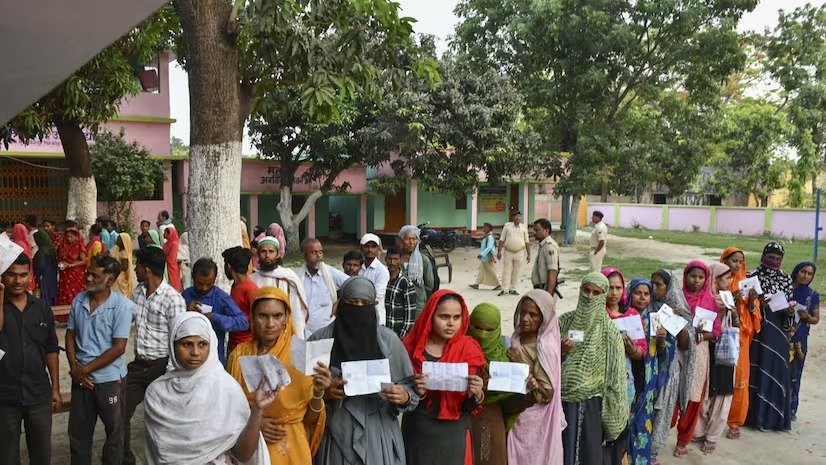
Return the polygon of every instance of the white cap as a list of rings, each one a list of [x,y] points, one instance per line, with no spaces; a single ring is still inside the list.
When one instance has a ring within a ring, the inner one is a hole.
[[[374,242],[378,245],[380,250],[382,250],[382,243],[380,238],[375,234],[371,233],[366,233],[361,239],[359,244],[364,245],[370,242]]]

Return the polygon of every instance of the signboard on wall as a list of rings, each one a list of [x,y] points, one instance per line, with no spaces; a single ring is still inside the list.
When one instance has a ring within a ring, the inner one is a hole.
[[[487,186],[478,188],[479,210],[481,212],[498,213],[505,212],[507,207],[506,198],[506,187],[502,186],[496,187]]]

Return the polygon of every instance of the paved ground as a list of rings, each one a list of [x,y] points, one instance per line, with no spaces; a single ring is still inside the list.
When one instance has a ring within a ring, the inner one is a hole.
[[[714,455],[705,457],[694,446],[687,457],[679,459],[672,458],[669,447],[661,457],[662,464],[692,464],[709,463],[713,460],[715,465],[788,463],[799,464],[826,464],[826,448],[817,444],[826,434],[826,423],[822,419],[826,410],[826,400],[820,386],[826,383],[826,377],[820,353],[824,346],[822,331],[818,328],[813,331],[810,342],[810,353],[804,378],[802,401],[797,421],[791,433],[762,433],[745,429],[741,440],[734,441],[723,438]],[[477,249],[459,248],[449,255],[453,266],[453,283],[448,283],[447,269],[440,268],[442,286],[459,291],[464,295],[470,307],[482,302],[493,302],[502,309],[503,328],[512,328],[513,312],[519,296],[497,297],[494,291],[470,289],[469,284],[475,282],[475,273],[478,266]],[[685,263],[695,258],[709,259],[701,248],[668,244],[655,241],[612,237],[609,252],[615,256],[660,258]],[[564,313],[575,308],[578,283],[575,276],[580,276],[584,267],[579,261],[584,247],[567,247],[562,249],[561,264],[565,274],[574,274],[561,289],[564,298],[558,302],[558,311]],[[53,438],[53,464],[69,463],[69,451],[67,435],[68,413],[54,415]],[[143,446],[143,411],[140,407],[133,420],[132,443],[136,451],[141,451]],[[344,253],[351,248],[344,245],[326,245],[326,262],[338,266]],[[519,291],[524,292],[530,288],[530,268],[527,264],[522,270]],[[99,425],[95,438],[95,455],[99,456],[104,438],[103,427]],[[61,364],[64,391],[70,386],[65,358]],[[62,343],[65,333],[61,330],[57,336]],[[127,353],[131,359],[133,351],[131,343]],[[675,434],[671,434],[671,446],[675,440]],[[610,254],[605,264],[610,264]],[[25,442],[20,447],[25,451]]]

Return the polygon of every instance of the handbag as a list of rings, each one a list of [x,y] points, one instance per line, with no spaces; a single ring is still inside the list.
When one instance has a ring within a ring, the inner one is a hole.
[[[729,310],[723,322],[723,330],[722,334],[715,345],[715,360],[717,365],[728,366],[736,366],[739,356],[740,347],[739,340],[740,339],[739,328],[732,325],[731,320],[731,310]]]

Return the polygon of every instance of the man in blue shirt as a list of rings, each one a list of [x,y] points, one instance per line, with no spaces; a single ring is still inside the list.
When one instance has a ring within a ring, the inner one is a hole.
[[[66,348],[72,380],[72,395],[68,429],[72,463],[92,463],[92,446],[95,427],[98,416],[103,423],[107,434],[102,453],[102,464],[120,464],[123,456],[125,426],[122,409],[122,378],[126,376],[125,352],[132,322],[132,302],[120,293],[111,291],[111,287],[121,272],[121,266],[116,258],[100,255],[93,257],[84,277],[86,290],[78,294],[73,301],[66,332]]]
[[[249,330],[249,322],[248,318],[240,309],[229,294],[215,286],[217,274],[217,264],[209,258],[199,258],[192,267],[193,286],[184,290],[182,295],[186,302],[188,311],[198,311],[202,313],[211,321],[219,342],[217,350],[221,362],[225,364],[225,353],[226,333]]]

